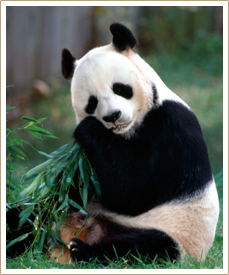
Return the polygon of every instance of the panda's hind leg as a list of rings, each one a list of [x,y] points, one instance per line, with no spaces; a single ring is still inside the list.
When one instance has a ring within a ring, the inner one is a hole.
[[[73,238],[70,243],[70,251],[71,257],[75,260],[82,261],[89,261],[94,258],[97,258],[102,261],[106,261],[106,256],[110,259],[115,259],[118,255],[118,257],[122,257],[126,255],[129,251],[131,255],[138,256],[138,254],[148,256],[153,260],[156,256],[160,259],[168,260],[167,259],[173,260],[177,259],[180,253],[177,244],[169,235],[162,231],[155,229],[137,229],[124,227],[111,222],[106,221],[106,228],[103,230],[106,231],[106,235],[101,238],[99,242],[91,244],[85,243],[79,239]]]

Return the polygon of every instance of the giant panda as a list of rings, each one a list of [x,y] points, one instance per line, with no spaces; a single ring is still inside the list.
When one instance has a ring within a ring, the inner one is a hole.
[[[204,260],[213,242],[219,213],[218,196],[208,156],[207,148],[197,119],[190,107],[167,87],[157,74],[133,49],[137,42],[132,32],[122,24],[114,23],[109,27],[113,37],[112,42],[108,45],[92,49],[77,61],[67,49],[62,50],[62,74],[71,84],[71,98],[76,117],[76,127],[73,138],[84,147],[86,155],[98,178],[101,190],[101,197],[89,200],[88,213],[72,210],[67,217],[65,223],[61,225],[59,239],[68,244],[68,248],[56,246],[49,255],[61,262],[88,261],[97,258],[102,261],[128,255],[138,256],[143,255],[153,258],[174,260],[188,255],[197,260]],[[70,192],[71,198],[82,205],[78,190],[77,176],[75,179],[75,189]]]
[[[153,259],[155,257],[173,260],[181,256],[188,255],[197,260],[204,260],[214,240],[219,211],[218,196],[210,164],[206,145],[197,119],[190,107],[167,87],[157,74],[133,49],[137,42],[132,32],[122,24],[114,23],[109,27],[114,40],[108,45],[94,48],[77,61],[66,48],[62,53],[62,71],[65,78],[70,80],[72,105],[76,115],[76,127],[73,138],[84,147],[87,156],[98,177],[101,189],[101,197],[91,202],[87,219],[85,213],[74,211],[68,215],[65,223],[60,227],[60,238],[69,244],[69,250],[65,248],[60,260],[65,261],[69,260],[86,261],[96,258],[103,260],[107,257],[113,260],[116,256],[135,255],[146,255]],[[53,258],[63,250],[57,247],[52,253]],[[74,197],[80,203],[76,193]],[[77,230],[83,226],[82,231]]]

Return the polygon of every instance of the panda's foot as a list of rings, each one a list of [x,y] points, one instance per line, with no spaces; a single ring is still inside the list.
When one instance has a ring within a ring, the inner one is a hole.
[[[71,240],[70,245],[70,254],[72,258],[76,261],[84,261],[88,262],[93,258],[91,253],[90,252],[90,246],[84,243],[84,242],[77,238],[75,238]]]

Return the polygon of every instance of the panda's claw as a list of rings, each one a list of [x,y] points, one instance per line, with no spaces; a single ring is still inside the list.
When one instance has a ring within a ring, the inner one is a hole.
[[[84,261],[89,262],[92,257],[90,251],[90,246],[86,244],[82,241],[79,239],[75,238],[71,240],[70,245],[70,254],[73,259],[79,261]]]

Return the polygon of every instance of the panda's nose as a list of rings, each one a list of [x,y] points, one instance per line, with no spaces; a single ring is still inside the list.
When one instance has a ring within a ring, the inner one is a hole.
[[[109,122],[113,123],[120,118],[120,117],[122,113],[120,110],[118,111],[116,111],[107,116],[104,116],[103,119],[105,122]]]

